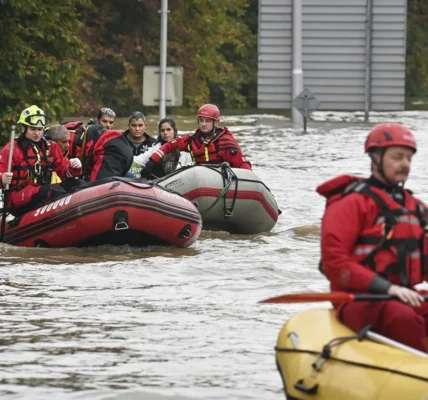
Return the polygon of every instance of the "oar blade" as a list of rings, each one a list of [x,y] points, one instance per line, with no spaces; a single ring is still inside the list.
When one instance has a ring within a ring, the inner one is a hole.
[[[349,302],[354,301],[355,297],[352,293],[339,292],[331,293],[304,293],[288,294],[265,299],[258,303],[302,303],[321,302],[325,301],[338,302]]]

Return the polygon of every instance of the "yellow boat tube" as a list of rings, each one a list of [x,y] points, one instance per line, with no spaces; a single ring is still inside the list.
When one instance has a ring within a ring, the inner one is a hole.
[[[388,400],[401,399],[428,400],[428,358],[382,343],[361,337],[338,321],[332,309],[311,309],[297,314],[286,323],[280,332],[276,348],[276,358],[278,369],[282,378],[287,399],[292,400],[342,400]]]

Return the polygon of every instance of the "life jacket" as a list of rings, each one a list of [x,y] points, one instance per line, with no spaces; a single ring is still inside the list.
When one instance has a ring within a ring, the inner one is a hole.
[[[69,142],[70,144],[69,148],[68,157],[71,159],[76,157],[80,159],[83,164],[83,155],[82,148],[85,149],[86,139],[86,129],[84,123],[81,121],[68,121],[60,123],[69,130],[70,134],[70,138]]]
[[[373,226],[365,228],[360,234],[353,249],[352,259],[358,263],[366,266],[392,282],[404,286],[411,287],[421,282],[428,271],[424,271],[422,249],[423,245],[422,241],[424,230],[427,225],[428,214],[426,209],[420,201],[413,197],[409,191],[403,190],[405,207],[395,201],[387,192],[379,188],[369,185],[366,181],[356,177],[342,176],[329,182],[330,188],[325,187],[320,189],[327,198],[327,207],[333,202],[352,193],[357,193],[374,200],[380,211]],[[322,272],[322,262],[320,268]]]
[[[97,124],[91,124],[85,127],[82,121],[72,121],[64,124],[65,127],[70,126],[70,145],[68,155],[68,159],[79,158],[82,164],[82,176],[85,180],[89,178],[93,165],[93,149],[99,137],[105,130],[105,128]]]
[[[38,185],[49,184],[52,180],[53,164],[54,160],[50,150],[51,142],[44,138],[42,138],[40,142],[36,144],[30,141],[23,136],[19,136],[16,140],[22,152],[23,156],[22,160],[14,166],[12,168],[12,172],[17,172],[15,173],[11,183],[11,190],[20,190],[28,184]]]
[[[209,137],[203,139],[202,144],[200,140],[203,137],[197,133],[189,137],[187,144],[187,149],[191,156],[192,160],[195,164],[212,164],[216,165],[220,164],[225,160],[218,154],[217,147],[223,136],[228,130],[224,129],[222,130],[217,130],[214,134]]]

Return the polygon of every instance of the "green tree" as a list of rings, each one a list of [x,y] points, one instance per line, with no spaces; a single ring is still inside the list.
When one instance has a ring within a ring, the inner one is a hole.
[[[411,98],[420,97],[426,97],[428,94],[428,36],[426,32],[426,28],[428,24],[428,2],[425,0],[408,0],[407,42],[406,69],[406,96]]]
[[[81,80],[79,100],[80,108],[78,113],[93,114],[102,106],[111,107],[118,115],[128,115],[132,110],[141,109],[142,70],[144,65],[150,65],[158,63],[157,56],[158,52],[156,48],[159,42],[159,0],[112,0],[108,2],[104,0],[93,0],[91,8],[85,14],[85,24],[81,37],[89,47],[87,66]]]
[[[250,71],[252,66],[256,69],[253,54],[257,50],[256,41],[256,36],[246,23],[247,11],[251,1],[245,0],[236,0],[232,2],[225,0],[175,0],[172,5],[169,20],[169,64],[178,64],[184,66],[185,76],[185,97],[187,105],[195,108],[206,102],[217,100],[220,106],[237,107],[247,107],[247,99],[241,92],[242,88],[253,79]]]
[[[42,1],[34,0],[0,0],[0,74],[2,78],[0,82],[0,124],[2,131],[2,143],[8,136],[8,130],[17,120],[21,111],[30,104],[35,104],[42,108],[52,120],[72,111],[77,107],[75,100],[75,86],[81,70],[81,64],[84,57],[84,45],[78,35],[82,25],[80,12],[82,6],[86,7],[90,4],[89,0],[46,0]]]
[[[256,42],[257,0],[175,0],[169,2],[168,28],[167,65],[172,66],[180,65],[184,67],[184,87],[185,106],[193,109],[205,102],[214,101],[221,106],[236,107],[246,107],[249,102],[255,102],[255,84],[256,80],[257,48]],[[160,53],[160,0],[114,0],[107,2],[100,0],[93,0],[93,9],[87,15],[83,38],[90,48],[89,68],[83,80],[80,102],[80,113],[95,112],[100,104],[111,107],[120,115],[126,115],[135,109],[141,108],[142,71],[145,65],[159,65]]]

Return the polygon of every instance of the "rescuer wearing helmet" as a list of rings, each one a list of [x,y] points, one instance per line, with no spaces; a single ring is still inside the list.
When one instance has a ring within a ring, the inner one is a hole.
[[[0,151],[0,176],[2,187],[11,184],[7,207],[11,213],[17,216],[37,207],[47,200],[64,195],[66,191],[62,185],[52,184],[52,173],[56,172],[62,181],[79,176],[82,171],[80,159],[75,158],[70,160],[64,157],[58,144],[47,139],[42,135],[47,123],[45,113],[38,107],[33,105],[22,111],[18,123],[22,125],[22,130],[13,148],[11,172],[7,172],[10,147],[10,142]]]
[[[203,164],[220,165],[224,162],[228,162],[231,167],[252,170],[251,163],[244,156],[237,141],[230,131],[225,127],[220,127],[220,112],[217,106],[210,104],[205,104],[198,110],[197,117],[199,127],[193,134],[172,140],[162,146],[153,153],[150,159],[142,170],[141,175],[144,179],[150,177],[152,171],[155,165],[159,163],[164,155],[171,153],[176,147],[181,151],[186,151],[190,153],[194,164]]]
[[[413,289],[415,285],[427,279],[428,248],[424,230],[427,225],[427,206],[402,187],[409,175],[412,158],[417,150],[415,138],[411,130],[398,123],[382,123],[375,126],[369,134],[365,143],[365,151],[371,159],[371,176],[367,179],[343,175],[328,181],[317,188],[317,192],[327,198],[327,206],[322,220],[321,235],[321,259],[320,268],[330,281],[332,291],[346,291],[357,293],[388,294],[398,299],[375,302],[357,302],[334,304],[339,319],[357,332],[369,324],[378,333],[425,352],[425,340],[428,330],[428,305],[420,294]]]

